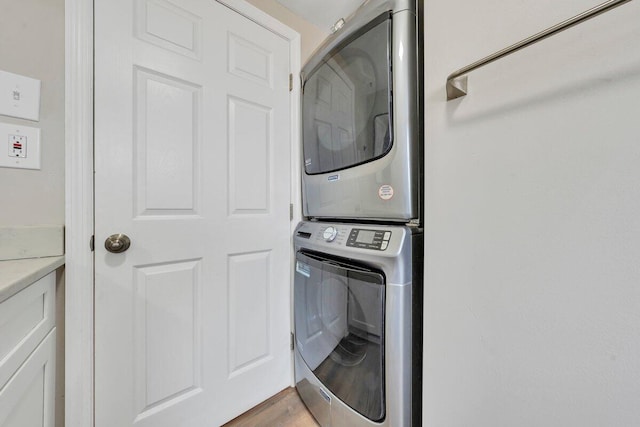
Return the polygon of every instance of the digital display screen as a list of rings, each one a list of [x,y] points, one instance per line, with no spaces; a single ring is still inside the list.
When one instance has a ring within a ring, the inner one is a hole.
[[[356,240],[357,243],[372,244],[374,240],[375,235],[375,231],[361,230],[359,230]]]

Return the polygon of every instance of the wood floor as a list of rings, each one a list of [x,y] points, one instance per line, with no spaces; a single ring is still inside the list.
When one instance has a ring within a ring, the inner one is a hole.
[[[236,418],[222,427],[319,427],[319,426],[300,399],[299,396],[294,388],[288,388]]]

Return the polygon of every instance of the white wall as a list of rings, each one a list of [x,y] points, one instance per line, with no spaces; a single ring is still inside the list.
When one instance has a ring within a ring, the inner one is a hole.
[[[40,121],[36,122],[0,116],[0,122],[41,128],[42,170],[32,170],[0,168],[0,194],[4,196],[0,201],[0,226],[14,226],[40,224],[64,224],[64,178],[65,174],[64,163],[65,86],[64,51],[64,0],[0,0],[0,69],[42,80],[41,93]],[[58,315],[57,323],[56,390],[56,427],[64,427],[64,273],[62,269],[57,272],[57,297],[56,308]],[[6,150],[6,142],[0,139],[0,150]]]
[[[426,0],[426,238],[424,427],[603,427],[640,425],[640,24],[640,2],[632,2],[469,75],[469,96],[446,103],[444,83],[449,72],[598,4],[592,0],[481,0]]]
[[[296,31],[300,34],[301,42],[301,66],[305,63],[313,52],[319,45],[329,34],[328,29],[322,29],[295,14],[283,6],[275,0],[247,0],[247,1]]]
[[[42,169],[38,171],[31,170],[0,168],[0,193],[8,197],[0,202],[0,224],[5,226],[39,224],[64,224],[64,218],[64,5],[64,0],[0,0],[0,69],[42,80],[40,122],[21,120],[0,116],[0,122],[19,124],[41,128]],[[0,149],[6,150],[6,146],[0,143]]]

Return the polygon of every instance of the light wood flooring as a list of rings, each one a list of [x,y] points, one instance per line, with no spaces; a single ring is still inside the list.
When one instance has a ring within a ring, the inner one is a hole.
[[[312,415],[309,412],[294,388],[288,388],[224,425],[223,427],[319,427]]]

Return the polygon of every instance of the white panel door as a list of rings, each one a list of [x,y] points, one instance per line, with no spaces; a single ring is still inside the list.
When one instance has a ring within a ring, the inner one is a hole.
[[[95,414],[97,427],[151,426],[156,427],[218,426],[289,385],[291,377],[289,338],[290,323],[289,260],[290,147],[289,42],[213,0],[101,0],[95,2],[95,239]],[[113,233],[124,233],[132,239],[131,248],[120,254],[109,253],[102,242]]]

